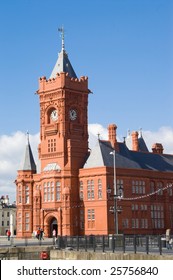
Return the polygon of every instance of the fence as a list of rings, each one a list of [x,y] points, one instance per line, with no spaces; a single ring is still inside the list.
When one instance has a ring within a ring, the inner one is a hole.
[[[107,252],[130,252],[134,253],[141,252],[148,254],[151,252],[159,254],[166,253],[170,253],[173,251],[166,248],[166,240],[162,236],[150,235],[141,236],[137,235],[91,235],[87,236],[59,236],[55,239],[51,238],[45,238],[44,240],[30,239],[17,239],[13,236],[8,242],[6,238],[0,238],[0,248],[10,246],[14,247],[23,246],[25,247],[30,246],[52,246],[56,249],[76,250],[77,251],[81,250],[86,251],[94,251],[94,252],[98,251]]]
[[[59,236],[56,241],[56,248],[59,249],[78,250],[76,251],[83,250],[87,251],[89,250],[107,252],[105,251],[120,252],[134,252],[132,253],[143,252],[149,255],[149,252],[153,252],[161,254],[163,253],[163,248],[166,249],[166,243],[165,239],[161,236],[140,236],[136,235],[132,236],[122,235],[112,235],[104,236],[106,235],[100,236],[91,235],[89,236],[75,236],[71,237],[67,236]],[[167,252],[167,250],[164,251]]]

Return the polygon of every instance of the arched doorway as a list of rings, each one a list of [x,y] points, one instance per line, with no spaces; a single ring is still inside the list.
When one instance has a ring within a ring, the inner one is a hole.
[[[58,233],[58,228],[57,219],[53,217],[50,222],[50,237],[54,236],[52,234],[54,229],[56,232],[56,236]]]

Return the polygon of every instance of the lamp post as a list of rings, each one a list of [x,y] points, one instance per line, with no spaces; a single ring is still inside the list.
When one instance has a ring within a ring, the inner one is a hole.
[[[109,153],[113,155],[113,159],[114,175],[114,220],[115,230],[115,234],[118,234],[118,216],[117,201],[117,192],[116,177],[116,157],[115,159],[116,155],[115,150],[112,152]]]

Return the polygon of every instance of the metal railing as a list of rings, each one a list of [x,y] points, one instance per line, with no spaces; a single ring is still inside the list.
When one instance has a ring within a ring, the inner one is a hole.
[[[54,248],[59,250],[63,249],[68,250],[84,251],[115,252],[123,252],[123,253],[127,252],[136,253],[140,252],[148,254],[151,253],[156,253],[161,255],[163,253],[169,253],[169,254],[173,252],[173,250],[168,250],[166,246],[166,241],[164,237],[159,235],[127,235],[88,235],[84,236],[59,236],[55,239],[56,238],[44,238],[44,240],[40,240],[33,238],[18,239],[15,237],[11,237],[9,242],[6,237],[0,237],[0,248],[5,247],[14,246],[12,247],[26,246],[24,247],[31,246],[54,246]]]

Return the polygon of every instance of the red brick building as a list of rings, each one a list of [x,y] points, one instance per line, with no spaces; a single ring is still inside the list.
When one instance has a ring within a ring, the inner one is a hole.
[[[39,88],[37,92],[40,102],[40,143],[38,149],[40,166],[36,167],[28,138],[24,159],[17,176],[16,182],[17,198],[17,237],[29,237],[38,227],[43,228],[46,236],[52,236],[52,232],[55,228],[58,235],[110,234],[115,232],[115,224],[119,226],[117,232],[129,234],[156,234],[164,233],[167,228],[173,229],[173,192],[172,188],[173,178],[173,155],[163,154],[163,148],[161,144],[153,144],[152,153],[148,151],[141,132],[133,132],[122,142],[117,142],[116,133],[117,126],[113,124],[108,126],[108,140],[103,141],[99,139],[97,144],[91,151],[88,146],[88,96],[90,92],[88,85],[88,78],[84,76],[77,78],[64,47],[64,39],[62,34],[62,48],[50,78],[43,77],[39,78]],[[116,185],[116,200],[114,194],[114,185]],[[115,201],[117,205],[115,213]],[[118,219],[116,223],[115,222],[116,215]]]

